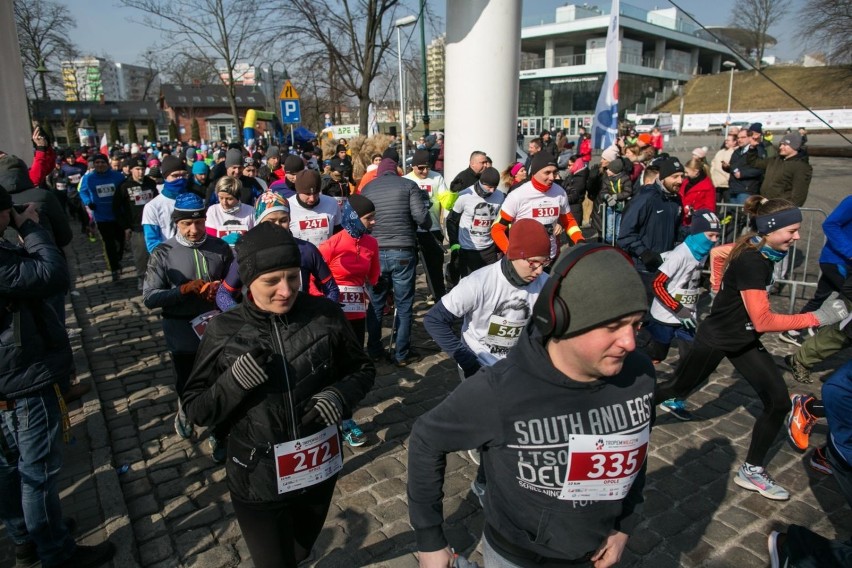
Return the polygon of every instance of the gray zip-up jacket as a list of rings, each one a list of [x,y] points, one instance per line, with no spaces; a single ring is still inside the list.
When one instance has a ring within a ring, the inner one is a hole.
[[[431,229],[431,221],[428,204],[423,198],[420,188],[412,180],[400,177],[395,170],[383,173],[365,186],[361,194],[372,201],[375,206],[376,223],[370,234],[377,239],[380,248],[414,248],[416,244],[416,230],[418,226],[426,230]]]

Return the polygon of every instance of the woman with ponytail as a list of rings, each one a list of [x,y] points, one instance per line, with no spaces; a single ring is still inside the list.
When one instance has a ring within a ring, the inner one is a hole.
[[[659,388],[654,396],[658,402],[687,395],[709,377],[726,356],[755,391],[763,404],[763,411],[756,419],[745,463],[740,467],[734,480],[740,486],[774,500],[789,500],[789,493],[775,482],[765,469],[768,450],[779,432],[790,409],[789,393],[780,371],[760,340],[762,333],[784,331],[788,329],[827,325],[840,321],[847,313],[843,302],[836,299],[827,301],[822,308],[812,312],[794,315],[779,314],[771,311],[767,290],[772,283],[774,264],[784,259],[790,248],[798,240],[802,216],[798,208],[786,200],[751,196],[745,201],[744,208],[750,219],[752,231],[739,240],[730,254],[722,278],[721,288],[713,303],[711,312],[697,328],[692,350],[679,362],[674,381]]]

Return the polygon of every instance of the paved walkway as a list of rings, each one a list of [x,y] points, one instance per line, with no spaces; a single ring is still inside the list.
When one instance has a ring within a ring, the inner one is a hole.
[[[61,486],[64,511],[79,521],[78,537],[93,544],[109,536],[118,547],[115,567],[141,566],[145,568],[253,566],[235,520],[224,480],[224,468],[213,464],[203,431],[191,440],[181,440],[172,429],[176,402],[174,380],[157,315],[144,307],[129,268],[118,285],[109,282],[100,248],[78,236],[68,251],[76,280],[76,294],[70,296],[69,328],[83,330],[72,337],[79,377],[92,382],[95,388],[71,409],[74,443],[66,447]],[[779,436],[774,448],[769,471],[794,494],[789,502],[773,502],[734,486],[732,476],[745,455],[754,416],[760,406],[752,391],[726,361],[703,389],[689,399],[698,419],[684,424],[667,415],[660,416],[652,435],[644,520],[629,543],[623,567],[765,566],[767,532],[793,522],[807,526],[827,537],[848,536],[852,515],[833,479],[810,472],[799,454]],[[346,462],[327,521],[309,565],[321,567],[415,567],[414,538],[408,519],[405,490],[407,437],[415,418],[441,401],[459,380],[455,368],[416,324],[412,343],[431,355],[408,370],[381,366],[373,390],[355,415],[371,439],[367,447],[346,450]],[[468,491],[476,469],[466,454],[449,455],[445,507],[448,535],[457,551],[474,551],[484,522],[478,504]],[[770,333],[764,341],[778,362],[792,349]],[[0,568],[15,564],[8,539],[0,540]],[[822,366],[823,371],[832,369],[851,355],[848,349]],[[426,310],[421,276],[416,304],[418,314]],[[822,442],[827,430],[823,423],[815,428],[814,443]],[[786,371],[787,382],[796,391],[808,390],[794,383]],[[672,370],[668,363],[661,364],[661,377]],[[819,381],[809,389],[818,394]]]

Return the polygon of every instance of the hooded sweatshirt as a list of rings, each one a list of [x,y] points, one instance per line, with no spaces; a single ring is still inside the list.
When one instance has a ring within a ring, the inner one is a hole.
[[[648,357],[635,351],[627,356],[620,374],[589,382],[578,382],[560,372],[550,362],[541,334],[530,323],[506,358],[461,383],[442,403],[419,418],[413,428],[409,442],[408,495],[410,517],[420,551],[435,551],[447,545],[443,530],[442,487],[447,453],[479,447],[488,482],[484,508],[486,537],[497,552],[522,566],[536,566],[533,556],[557,559],[578,559],[596,549],[613,529],[629,534],[639,519],[646,465],[647,443],[621,461],[625,469],[636,475],[623,498],[564,500],[559,498],[568,469],[566,464],[573,445],[591,441],[606,447],[636,435],[648,436],[653,413],[654,369]],[[611,453],[605,462],[608,473],[613,462]]]

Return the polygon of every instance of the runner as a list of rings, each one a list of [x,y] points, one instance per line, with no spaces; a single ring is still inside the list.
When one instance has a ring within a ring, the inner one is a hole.
[[[699,283],[710,251],[719,238],[721,223],[716,215],[710,210],[700,210],[695,212],[690,228],[692,232],[684,241],[668,254],[658,270],[653,283],[654,298],[650,310],[650,318],[645,327],[651,338],[645,350],[655,364],[666,359],[672,341],[676,339],[680,341],[679,349],[681,359],[685,357],[693,342],[697,323],[697,306],[700,294]],[[692,415],[686,409],[683,399],[672,399],[661,402],[662,409],[685,421],[692,420]]]
[[[673,381],[660,387],[655,395],[658,402],[687,395],[709,377],[723,359],[727,358],[757,393],[764,407],[755,423],[745,463],[740,467],[734,480],[740,486],[774,500],[789,500],[789,492],[775,482],[765,469],[768,451],[783,423],[790,406],[789,394],[785,382],[772,357],[759,340],[762,333],[834,323],[841,320],[846,308],[832,301],[816,312],[797,315],[776,314],[770,310],[767,289],[771,284],[774,263],[782,260],[798,237],[802,216],[798,208],[782,199],[767,200],[758,196],[751,196],[744,202],[744,211],[749,217],[752,231],[742,237],[731,252],[723,275],[722,286],[714,301],[710,314],[698,327],[693,347],[688,356],[680,360]]]
[[[194,193],[185,193],[178,196],[172,216],[177,228],[176,235],[157,246],[151,254],[143,290],[144,305],[149,309],[162,308],[162,326],[167,348],[171,355],[176,375],[176,391],[179,398],[178,409],[175,419],[175,430],[182,439],[190,438],[193,432],[192,425],[187,420],[182,407],[184,387],[192,369],[204,324],[212,316],[216,306],[214,302],[218,285],[224,277],[233,257],[230,247],[220,239],[208,235],[205,231],[205,207],[202,199]],[[214,460],[221,463],[224,458],[224,447],[220,444],[221,436],[214,433],[209,439]]]
[[[340,290],[340,304],[347,319],[355,332],[359,345],[363,346],[366,333],[366,319],[369,297],[366,286],[373,286],[377,283],[381,270],[378,243],[369,233],[375,222],[375,205],[366,197],[356,194],[350,196],[343,208],[342,223],[344,230],[337,233],[318,247]],[[345,420],[342,425],[345,441],[353,447],[361,446],[368,440],[354,420]]]
[[[574,245],[584,241],[582,233],[576,221],[570,212],[567,196],[561,186],[553,184],[557,170],[556,160],[547,153],[539,152],[532,161],[530,168],[531,179],[508,195],[501,208],[499,221],[492,226],[491,233],[494,242],[501,251],[505,253],[508,247],[507,231],[510,225],[517,219],[532,218],[544,225],[551,237],[551,258],[555,258],[558,250],[557,238],[564,231]]]
[[[473,185],[458,192],[458,196],[446,220],[447,231],[451,254],[450,263],[457,268],[458,274],[462,278],[483,267],[497,262],[501,255],[492,237],[491,228],[497,218],[500,207],[506,197],[504,193],[497,189],[500,182],[499,172],[493,168],[486,168],[481,172],[480,177]]]
[[[125,234],[125,241],[131,244],[137,278],[137,290],[142,290],[149,257],[142,226],[142,219],[145,206],[156,197],[159,193],[153,180],[144,176],[145,166],[145,160],[138,156],[129,160],[131,176],[118,188],[113,203],[113,211],[118,224]]]
[[[94,171],[84,176],[80,183],[79,194],[83,203],[92,213],[102,240],[107,268],[111,273],[112,281],[116,282],[120,279],[121,261],[125,234],[116,223],[112,205],[114,195],[117,189],[125,180],[124,176],[119,172],[110,170],[108,158],[102,154],[96,154],[93,158]]]
[[[453,566],[454,558],[443,531],[442,490],[447,453],[479,447],[489,484],[484,504],[483,556],[488,567],[589,565],[611,566],[617,563],[639,519],[653,406],[654,370],[648,358],[635,350],[635,334],[647,305],[641,281],[624,253],[606,245],[590,244],[566,250],[560,255],[534,307],[533,318],[505,359],[462,382],[444,401],[416,421],[409,442],[408,503],[422,568]],[[604,413],[622,419],[605,420]],[[604,473],[609,484],[600,483]]]
[[[254,226],[254,208],[240,201],[242,185],[239,179],[231,176],[225,176],[218,179],[215,183],[215,193],[219,202],[210,206],[207,211],[207,219],[205,223],[207,234],[220,238],[233,247],[239,237]]]
[[[340,209],[335,198],[320,194],[321,180],[319,173],[313,170],[303,170],[296,177],[296,194],[290,202],[291,231],[294,237],[311,242],[317,246],[340,230]]]
[[[191,377],[185,389],[186,410],[191,420],[201,426],[216,427],[227,424],[229,431],[226,472],[232,504],[245,541],[256,568],[294,568],[309,555],[325,519],[343,460],[337,422],[348,416],[373,385],[375,370],[337,305],[299,292],[301,276],[299,247],[288,231],[271,223],[261,223],[238,240],[236,252],[241,261],[239,274],[249,289],[246,300],[237,308],[212,319],[206,330]]]

